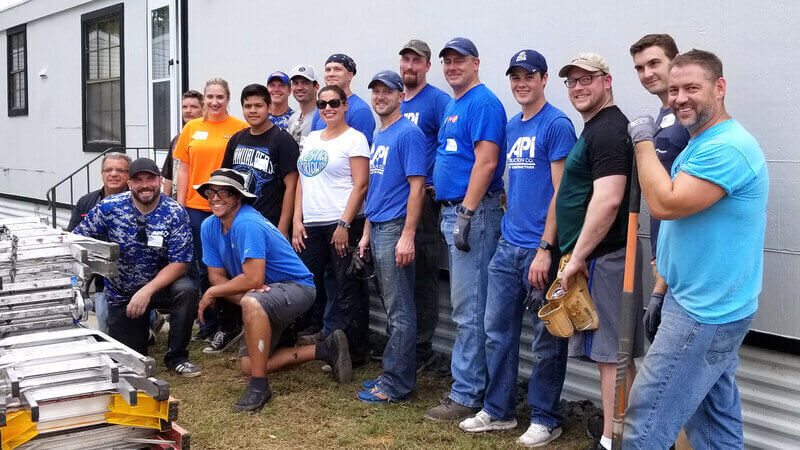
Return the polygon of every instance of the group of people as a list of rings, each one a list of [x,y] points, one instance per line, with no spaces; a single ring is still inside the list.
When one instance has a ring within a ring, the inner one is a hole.
[[[108,334],[146,355],[151,309],[169,310],[170,329],[165,364],[187,377],[201,374],[186,352],[195,316],[202,322],[196,338],[211,340],[205,353],[218,353],[237,344],[249,385],[235,410],[258,410],[272,397],[265,374],[311,360],[323,360],[338,381],[347,384],[368,353],[369,294],[366,282],[372,265],[388,320],[380,375],[362,382],[357,398],[366,403],[402,402],[412,397],[418,370],[430,361],[438,307],[438,251],[441,237],[447,246],[452,317],[457,329],[450,368],[454,382],[448,395],[424,414],[429,421],[454,422],[467,433],[516,428],[516,388],[522,320],[532,320],[534,365],[527,389],[531,424],[517,442],[540,447],[561,436],[563,417],[558,408],[569,356],[596,362],[600,373],[603,415],[588,424],[596,439],[593,448],[610,448],[631,184],[638,183],[651,213],[652,266],[656,283],[648,306],[638,303],[632,357],[645,356],[638,370],[631,364],[624,448],[668,448],[683,427],[693,448],[743,447],[741,411],[736,383],[737,352],[754,316],[761,287],[768,178],[764,156],[756,140],[725,111],[726,82],[718,56],[698,49],[680,53],[670,35],[651,33],[629,47],[641,86],[660,100],[656,119],[646,116],[630,121],[614,103],[611,71],[602,55],[582,52],[559,69],[571,103],[585,123],[578,137],[568,116],[545,100],[549,64],[538,51],[526,49],[512,54],[506,73],[519,112],[510,119],[496,95],[479,80],[480,54],[472,41],[459,37],[448,41],[438,54],[452,96],[426,82],[433,54],[427,43],[413,39],[400,49],[399,72],[384,69],[369,80],[370,104],[350,91],[357,64],[346,54],[332,54],[325,63],[323,88],[310,64],[269,75],[266,85],[248,84],[240,94],[244,122],[229,115],[230,89],[223,79],[208,80],[203,93],[188,91],[182,100],[185,125],[161,171],[152,160],[108,153],[103,160],[104,189],[79,201],[73,232],[120,243],[119,276],[105,280]],[[577,332],[568,339],[551,335],[537,313],[552,282],[566,290],[584,276],[600,322],[596,330]],[[290,92],[300,106],[296,112],[287,106]],[[644,335],[653,343],[645,355]]]

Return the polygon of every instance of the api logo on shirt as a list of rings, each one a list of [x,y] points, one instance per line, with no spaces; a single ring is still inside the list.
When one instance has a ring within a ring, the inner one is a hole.
[[[408,112],[404,114],[404,116],[416,125],[418,125],[419,117],[420,112]]]
[[[507,164],[509,169],[535,169],[535,162],[534,158],[535,154],[535,141],[536,137],[520,136],[507,153]]]
[[[370,165],[370,174],[377,174],[382,175],[384,171],[389,149],[391,147],[383,145],[379,145],[377,149],[373,143],[371,154]]]
[[[329,161],[329,155],[327,151],[323,149],[307,149],[300,156],[297,164],[299,172],[303,175],[309,177],[313,177],[321,173],[327,165]]]

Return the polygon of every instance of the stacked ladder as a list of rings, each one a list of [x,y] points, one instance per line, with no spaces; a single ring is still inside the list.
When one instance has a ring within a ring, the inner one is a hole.
[[[189,448],[189,435],[172,422],[177,418],[178,403],[170,397],[168,383],[154,378],[156,367],[154,359],[142,355],[103,333],[82,325],[93,306],[84,289],[92,274],[110,277],[116,274],[119,251],[118,245],[53,230],[34,218],[0,219],[0,439],[2,450],[17,448],[99,449],[104,448]]]

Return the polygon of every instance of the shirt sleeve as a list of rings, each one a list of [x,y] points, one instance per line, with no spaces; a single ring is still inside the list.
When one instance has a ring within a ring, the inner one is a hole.
[[[321,119],[319,115],[319,110],[315,110],[314,114],[311,120],[312,120],[311,127],[311,131],[316,131],[325,128],[325,124],[324,123]]]
[[[363,157],[370,158],[370,145],[367,141],[366,137],[362,133],[352,133],[353,139],[352,137],[353,145],[349,146],[348,151],[349,151],[348,156],[349,158],[358,157]]]
[[[278,146],[277,156],[278,168],[278,176],[282,179],[287,175],[293,172],[297,172],[297,161],[299,157],[299,147],[297,143],[286,131],[278,134],[277,138]]]
[[[161,171],[161,176],[168,180],[173,180],[174,175],[173,172],[173,156],[174,150],[177,144],[180,134],[179,134],[172,138],[169,150],[165,159]]]
[[[354,112],[352,116],[352,121],[349,125],[353,128],[362,133],[366,138],[367,143],[371,145],[373,139],[375,128],[375,121],[370,110],[367,108],[359,109]]]
[[[234,246],[239,250],[240,254],[236,255],[239,261],[242,266],[247,259],[262,259],[267,260],[267,253],[269,249],[267,238],[257,222],[250,220],[240,220],[231,231],[233,233],[230,238],[238,244]]]
[[[469,129],[471,140],[474,144],[480,141],[490,141],[495,143],[499,146],[503,145],[504,141],[505,127],[506,124],[504,108],[497,102],[487,101],[481,105],[474,115],[470,122]]]
[[[216,245],[217,239],[212,234],[212,224],[210,220],[204,220],[201,225],[201,232],[202,256],[203,262],[207,267],[224,268],[219,250]]]
[[[562,117],[556,119],[551,125],[548,130],[547,136],[548,150],[548,157],[551,162],[566,158],[569,154],[574,145],[577,140],[572,122],[567,117]]]
[[[604,126],[599,128],[593,135],[590,141],[588,150],[591,157],[592,178],[595,180],[606,176],[617,175],[630,175],[633,155],[630,140],[626,132],[610,124]]]
[[[187,263],[191,261],[193,256],[193,243],[190,225],[188,215],[182,207],[176,205],[174,208],[173,227],[169,235],[167,258],[170,263],[176,262]]]
[[[73,233],[97,239],[105,240],[107,233],[104,214],[102,210],[103,201],[101,201],[91,209],[72,231]]]
[[[679,170],[701,179],[709,181],[722,187],[728,195],[732,193],[756,176],[756,173],[737,148],[726,143],[714,143],[703,146],[697,150],[685,161],[680,164]]]
[[[413,176],[427,176],[426,145],[425,139],[423,133],[415,127],[405,134],[400,150],[406,177]]]
[[[194,128],[191,121],[185,125],[180,134],[173,153],[173,157],[185,163],[189,163],[189,158],[188,147],[193,138]]]

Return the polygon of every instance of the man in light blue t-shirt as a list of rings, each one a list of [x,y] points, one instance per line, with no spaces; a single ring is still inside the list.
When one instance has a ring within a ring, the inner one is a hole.
[[[412,38],[400,51],[400,72],[404,85],[404,97],[400,107],[402,114],[420,128],[425,137],[427,149],[427,170],[422,211],[415,240],[415,285],[414,294],[417,322],[416,358],[418,372],[435,368],[436,355],[433,351],[431,342],[438,322],[439,306],[439,257],[441,244],[440,219],[440,207],[435,201],[433,182],[433,172],[438,144],[438,133],[443,121],[443,113],[451,98],[448,94],[427,82],[427,74],[431,66],[431,50],[426,42]]]
[[[478,51],[473,42],[465,38],[458,37],[449,41],[440,52],[445,77],[454,92],[454,98],[447,105],[439,134],[439,143],[433,177],[436,199],[442,203],[442,220],[441,227],[448,249],[449,257],[452,318],[458,328],[453,350],[451,372],[454,379],[450,394],[437,406],[426,411],[425,418],[436,421],[460,421],[478,412],[482,406],[487,378],[485,351],[484,345],[486,338],[483,321],[485,311],[488,280],[487,268],[497,246],[502,216],[499,200],[503,192],[503,176],[506,154],[499,150],[504,141],[506,115],[502,103],[479,79],[478,70],[480,63]]]
[[[404,87],[400,74],[387,69],[375,75],[368,86],[372,92],[372,103],[381,123],[371,150],[369,188],[364,211],[367,219],[359,246],[359,252],[363,258],[370,247],[375,263],[375,269],[388,319],[388,340],[382,356],[382,372],[378,378],[362,383],[363,391],[358,393],[358,399],[368,403],[385,403],[407,399],[415,386],[416,368],[415,360],[416,318],[413,294],[414,284],[415,236],[421,213],[426,169],[424,136],[417,126],[401,114],[400,109]]]
[[[576,142],[574,126],[564,113],[547,102],[543,92],[548,80],[546,59],[535,50],[521,50],[512,56],[506,74],[509,78],[511,91],[523,110],[508,121],[504,148],[508,169],[507,211],[502,220],[502,234],[488,268],[489,280],[484,324],[486,332],[486,357],[488,372],[488,383],[482,410],[476,415],[461,422],[460,428],[471,433],[516,428],[517,379],[522,319],[529,314],[525,306],[535,310],[534,305],[525,305],[526,295],[543,300],[549,284],[555,277],[560,256],[556,241],[555,198],[567,156]],[[563,417],[558,408],[566,370],[569,340],[551,335],[535,312],[532,316],[534,331],[532,351],[538,359],[528,383],[528,400],[531,410],[530,427],[517,441],[526,446],[542,446],[561,436]]]
[[[672,62],[669,77],[669,103],[679,123],[688,129],[691,139],[668,173],[662,167],[654,151],[653,138],[658,128],[650,117],[637,118],[628,127],[634,143],[641,187],[652,214],[662,220],[657,251],[657,269],[670,287],[664,299],[661,323],[632,388],[626,418],[625,448],[666,448],[673,444],[682,426],[693,448],[740,448],[744,447],[740,398],[734,375],[738,364],[738,350],[752,322],[762,285],[763,249],[769,180],[764,154],[753,136],[727,114],[724,105],[726,82],[722,74],[722,63],[713,53],[693,49],[676,57]]]

